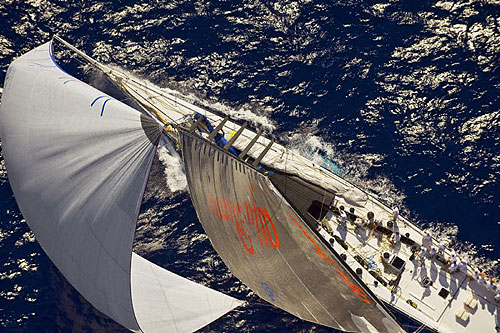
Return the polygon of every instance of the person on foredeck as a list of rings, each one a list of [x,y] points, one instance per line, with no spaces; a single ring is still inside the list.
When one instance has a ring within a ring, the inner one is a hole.
[[[344,206],[340,206],[339,208],[340,214],[340,223],[344,225],[346,224],[347,220],[347,214],[346,214]]]
[[[486,285],[487,281],[488,281],[487,278],[486,274],[483,272],[481,272],[478,279],[477,280],[480,284],[485,285]]]
[[[449,267],[449,272],[452,273],[456,272],[459,267],[460,266],[456,263],[458,262],[452,262],[450,266]]]
[[[495,282],[495,292],[498,294],[496,295],[500,295],[500,283],[497,279]]]
[[[444,252],[448,246],[447,242],[445,241],[441,241],[439,244],[438,249],[438,253],[443,254],[444,254]]]
[[[481,278],[481,273],[478,268],[474,268],[473,277],[475,280],[479,280],[480,276]]]
[[[401,237],[399,231],[397,231],[393,233],[390,238],[389,241],[392,245],[396,245],[400,240]]]
[[[456,255],[455,251],[451,250],[450,258],[449,261],[450,263],[454,263],[458,261],[457,254]]]
[[[432,232],[428,229],[426,229],[423,237],[423,241],[431,241],[432,237]]]
[[[497,281],[493,278],[490,278],[489,281],[489,285],[487,287],[490,291],[495,292],[497,291],[497,283],[496,285]]]
[[[459,266],[458,268],[462,271],[466,273],[467,271],[467,261],[466,259],[462,259],[458,265]]]
[[[369,211],[367,214],[367,219],[366,223],[368,227],[373,229],[376,228],[374,214],[372,211]]]
[[[355,209],[351,207],[349,210],[349,215],[348,213],[349,220],[353,223],[355,223],[357,218],[357,216],[355,214]]]
[[[485,287],[489,290],[491,290],[492,284],[489,278],[486,278],[484,282],[483,283]]]
[[[418,260],[423,264],[425,260],[427,257],[427,249],[424,247],[422,247],[420,251],[418,256]]]
[[[392,217],[394,222],[397,222],[397,220],[399,216],[399,208],[396,206],[395,206],[392,211]]]

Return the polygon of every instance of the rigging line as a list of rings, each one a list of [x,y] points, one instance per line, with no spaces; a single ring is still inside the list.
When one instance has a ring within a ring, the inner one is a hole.
[[[109,77],[113,75],[123,80],[124,79],[132,82],[146,90],[150,90],[154,91],[158,94],[169,100],[177,105],[178,104],[187,109],[193,112],[197,112],[197,110],[193,109],[189,104],[196,107],[194,104],[184,100],[185,99],[180,98],[180,102],[177,101],[177,95],[172,98],[171,93],[163,92],[160,88],[156,88],[155,86],[150,87],[146,84],[131,77],[130,77],[123,73],[110,67],[100,63],[87,55],[59,37],[55,34],[54,39],[60,42],[65,46],[87,61],[87,62],[96,67],[103,72]],[[177,122],[169,117],[175,125]],[[207,111],[203,108],[205,112]]]
[[[426,326],[422,324],[421,326],[417,328],[417,330],[413,333],[418,333],[422,331]]]
[[[320,211],[320,215],[319,215],[321,218],[322,214],[323,208],[326,197],[326,193],[327,193],[326,189],[322,189],[324,190],[324,193],[322,201],[322,205]],[[320,220],[320,224],[321,226],[321,222]]]
[[[138,92],[134,90],[135,93],[139,96],[138,103],[139,103],[145,108],[152,108],[157,111],[170,120],[173,124],[177,125],[177,122],[169,116],[160,111],[153,103],[143,96],[138,93]],[[148,104],[149,102],[150,106],[146,105],[147,104],[145,102],[147,102]],[[128,90],[129,89],[124,88],[127,92]],[[141,100],[146,101],[144,102],[141,102],[141,101]],[[121,86],[124,87],[123,83]],[[132,93],[128,93],[131,94],[132,96]]]
[[[123,78],[124,77],[128,80],[135,82],[139,85],[147,88],[147,86],[130,78],[124,74],[120,72],[101,64],[77,49],[73,47],[68,43],[57,37],[56,40],[60,41],[68,48],[74,52],[78,55],[82,57],[90,64],[96,67],[106,75],[112,82],[116,83],[116,80],[111,79],[111,74],[119,78]],[[167,116],[171,120],[176,124],[175,120],[174,120]],[[78,58],[74,58],[79,62],[82,63]],[[119,83],[117,85],[121,86]]]
[[[185,99],[179,98],[182,103],[176,101],[176,96],[172,97],[173,94],[167,92],[163,92],[162,93],[161,88],[157,88],[153,86],[151,87],[146,84],[143,83],[125,75],[119,72],[117,73],[119,74],[114,74],[120,76],[125,76],[127,80],[129,80],[146,90],[151,90],[158,94],[166,99],[170,100],[170,101],[180,105],[185,108],[193,112],[197,112],[198,111],[189,106],[190,102],[183,100]],[[115,72],[115,69],[111,71]],[[189,104],[187,105],[184,104]]]
[[[168,103],[166,103],[160,99],[156,98],[159,97],[164,97],[160,95],[154,96],[149,96],[148,94],[148,98],[152,100],[154,100],[153,99],[158,101],[158,103],[162,105],[168,109],[170,109],[170,110],[181,114],[182,116],[182,111],[181,111],[176,107],[173,106]],[[162,115],[163,113],[166,117],[166,114],[162,112]]]
[[[84,61],[82,60],[78,57],[72,57],[72,59],[73,59],[79,63],[84,66],[93,65],[88,62],[89,61]],[[128,101],[132,101],[130,100],[137,102],[137,101],[134,97],[130,96],[122,99],[117,99],[118,101],[123,102]],[[100,96],[92,102],[91,107],[92,107],[97,100],[107,96]],[[160,111],[163,115],[169,118],[170,118],[171,121],[175,123],[175,120],[172,119],[162,112]],[[106,75],[107,74],[101,70],[103,69],[98,69]],[[101,117],[104,109],[104,107],[103,105],[103,109],[101,112]],[[115,85],[116,83],[116,82],[110,79]],[[107,102],[106,100],[105,104]]]
[[[132,95],[135,93],[138,97],[135,98],[139,100],[138,102],[143,105],[143,107],[147,108],[151,108],[162,115],[163,116],[169,119],[173,124],[178,125],[177,121],[162,111],[156,106],[146,97],[140,94],[136,89],[132,88],[124,88],[125,84],[122,83],[122,89],[124,89],[127,93]],[[140,100],[143,100],[150,104],[150,106],[147,106],[144,102],[140,102]],[[132,89],[133,93],[130,92]]]

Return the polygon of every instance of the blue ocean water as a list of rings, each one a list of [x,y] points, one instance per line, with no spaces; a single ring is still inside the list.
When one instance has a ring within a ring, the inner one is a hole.
[[[0,2],[0,83],[4,79],[8,64],[16,57],[49,39],[53,33],[57,33],[100,61],[114,64],[162,86],[179,89],[206,103],[217,103],[238,117],[249,117],[274,129],[273,136],[297,150],[313,152],[312,158],[326,158],[341,167],[346,177],[377,193],[386,201],[403,205],[405,213],[421,225],[432,227],[466,255],[475,254],[478,264],[492,275],[498,275],[498,259],[500,255],[500,130],[500,4],[494,0],[464,1],[259,1],[80,1],[13,0]],[[139,221],[134,248],[138,253],[176,273],[249,302],[243,307],[208,326],[204,331],[330,331],[325,328],[302,321],[261,301],[229,272],[212,248],[196,218],[175,153],[167,148],[162,149],[154,165]],[[121,331],[121,327],[95,310],[69,285],[43,252],[22,217],[13,198],[4,163],[0,161],[0,331]],[[82,71],[67,62],[71,70],[80,71],[96,84],[100,84],[98,75]]]

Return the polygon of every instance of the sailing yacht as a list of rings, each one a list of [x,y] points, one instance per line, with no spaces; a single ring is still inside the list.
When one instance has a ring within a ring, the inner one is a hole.
[[[431,234],[421,229],[375,195],[359,188],[338,175],[251,129],[247,123],[241,124],[197,105],[177,91],[158,87],[96,61],[56,35],[53,41],[34,49],[13,62],[6,76],[0,109],[0,132],[9,178],[19,207],[42,247],[70,283],[94,306],[130,330],[155,331],[194,331],[240,305],[239,301],[175,275],[132,253],[132,243],[139,207],[159,137],[163,135],[175,141],[181,152],[191,198],[198,217],[214,248],[232,273],[264,300],[304,320],[349,332],[404,332],[393,313],[401,313],[435,332],[499,332],[499,285],[462,261]],[[137,103],[138,111],[69,75],[57,64],[52,51],[55,41],[102,72]]]

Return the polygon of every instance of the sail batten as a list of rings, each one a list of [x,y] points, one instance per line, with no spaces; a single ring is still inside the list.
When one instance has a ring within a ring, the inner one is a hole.
[[[0,106],[0,129],[2,148],[10,182],[19,208],[43,249],[68,281],[96,308],[130,330],[191,332],[202,327],[241,304],[238,300],[180,277],[132,253],[132,245],[142,198],[160,135],[160,128],[156,122],[138,111],[65,73],[54,60],[51,43],[47,43],[20,57],[11,64],[7,74]],[[163,294],[162,298],[145,298],[147,295]],[[177,289],[183,287],[184,293],[179,293]]]

